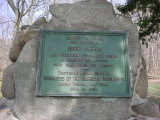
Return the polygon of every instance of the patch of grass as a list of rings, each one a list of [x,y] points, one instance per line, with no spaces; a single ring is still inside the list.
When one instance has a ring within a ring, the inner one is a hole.
[[[160,82],[149,82],[148,85],[148,97],[149,101],[154,102],[155,102],[155,103],[160,105]]]

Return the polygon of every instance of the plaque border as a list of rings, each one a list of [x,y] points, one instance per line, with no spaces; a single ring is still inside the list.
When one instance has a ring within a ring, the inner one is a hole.
[[[124,31],[91,31],[85,30],[81,31],[77,30],[55,30],[41,29],[40,32],[39,53],[38,54],[37,72],[36,77],[36,96],[47,97],[66,97],[115,97],[131,97],[131,87],[130,70],[129,54],[128,41],[128,32]],[[72,94],[55,94],[49,93],[47,94],[42,92],[42,86],[41,88],[42,82],[42,76],[41,78],[43,71],[43,49],[45,44],[44,40],[45,38],[45,34],[46,32],[52,34],[52,33],[57,34],[75,34],[83,34],[84,36],[84,32],[86,35],[101,34],[110,35],[114,35],[119,36],[119,35],[123,36],[123,38],[125,46],[125,51],[124,49],[125,55],[125,66],[126,70],[125,75],[127,79],[126,84],[126,93],[124,94],[117,94],[103,95],[105,94],[99,95],[89,95],[77,94],[76,92],[75,96],[72,92]]]

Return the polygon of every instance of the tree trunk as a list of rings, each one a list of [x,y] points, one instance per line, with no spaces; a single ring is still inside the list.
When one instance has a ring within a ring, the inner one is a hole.
[[[150,49],[149,54],[149,73],[151,73],[151,67],[152,69],[151,62],[151,56],[152,58],[151,53],[151,45],[149,43],[149,51]]]

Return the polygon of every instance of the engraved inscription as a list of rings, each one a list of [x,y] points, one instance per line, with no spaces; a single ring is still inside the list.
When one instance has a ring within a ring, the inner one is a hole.
[[[129,93],[128,80],[128,64],[127,60],[128,58],[126,52],[126,37],[124,33],[120,33],[108,32],[109,33],[101,32],[66,32],[68,33],[62,32],[53,32],[53,35],[51,31],[49,33],[43,34],[41,44],[41,54],[39,60],[41,64],[38,75],[42,77],[38,77],[39,84],[37,88],[38,88],[40,95],[44,94],[47,96],[91,96],[101,97],[110,96],[114,96],[114,95],[119,97],[125,94],[126,97]]]
[[[114,82],[119,81],[124,81],[124,79],[122,78],[115,78],[111,77],[111,73],[110,71],[114,66],[113,64],[109,62],[111,58],[112,59],[118,59],[118,56],[113,54],[107,54],[99,53],[104,50],[97,45],[100,45],[103,40],[102,38],[98,37],[91,38],[87,37],[83,38],[85,39],[79,40],[82,38],[78,37],[67,37],[66,40],[70,45],[65,51],[65,53],[52,53],[49,57],[56,59],[58,58],[58,60],[53,66],[57,69],[61,67],[63,68],[62,70],[58,70],[57,72],[57,76],[47,76],[43,79],[47,80],[60,81],[62,81],[57,85],[62,86],[74,86],[69,89],[72,91],[98,91],[97,87],[109,87],[109,84],[105,81],[110,81]],[[106,69],[102,71],[104,72],[96,71],[91,71],[90,73],[90,70],[95,69],[99,69]],[[74,53],[72,52],[77,52],[80,51],[87,51],[90,53],[84,53],[82,54],[78,53]],[[89,88],[81,88],[80,90],[79,86],[86,86]],[[85,48],[78,46],[79,45],[87,45]],[[88,45],[93,45],[96,47],[89,47]],[[72,71],[68,71],[64,69],[68,68]],[[75,68],[75,71],[71,70]],[[98,80],[98,83],[94,83],[97,82]],[[109,71],[104,71],[107,70]]]

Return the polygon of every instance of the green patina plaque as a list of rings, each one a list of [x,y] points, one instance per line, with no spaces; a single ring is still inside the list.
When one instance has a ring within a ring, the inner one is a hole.
[[[130,97],[130,74],[129,69],[128,46],[127,32],[109,31],[104,32],[82,31],[63,31],[45,30],[41,30],[40,45],[38,63],[37,81],[36,88],[37,88],[36,95],[39,96],[74,96],[97,97]]]

